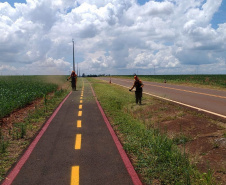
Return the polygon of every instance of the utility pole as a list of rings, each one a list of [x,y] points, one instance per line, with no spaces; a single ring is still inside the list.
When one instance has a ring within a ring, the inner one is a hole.
[[[72,39],[73,45],[73,71],[75,71],[75,61],[74,58],[75,60],[74,55],[74,39]]]

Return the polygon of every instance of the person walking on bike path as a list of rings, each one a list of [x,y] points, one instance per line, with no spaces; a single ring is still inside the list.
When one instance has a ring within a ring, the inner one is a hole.
[[[138,103],[141,104],[142,94],[143,89],[142,89],[144,85],[141,80],[140,81],[137,75],[134,75],[134,82],[133,86],[128,90],[130,91],[135,87],[136,87],[135,96],[137,105]]]
[[[72,71],[71,75],[70,76],[67,80],[71,79],[72,90],[76,90],[77,77],[77,73],[76,75],[75,71]]]

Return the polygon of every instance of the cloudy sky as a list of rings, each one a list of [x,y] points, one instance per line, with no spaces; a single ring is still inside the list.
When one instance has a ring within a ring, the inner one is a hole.
[[[68,74],[72,70],[73,52],[72,38],[75,42],[75,56],[76,68],[78,63],[80,73],[91,74],[131,74],[135,73],[148,75],[152,74],[226,74],[226,0],[129,0],[6,0],[0,0],[0,75],[10,75],[14,74],[18,75],[47,74]]]

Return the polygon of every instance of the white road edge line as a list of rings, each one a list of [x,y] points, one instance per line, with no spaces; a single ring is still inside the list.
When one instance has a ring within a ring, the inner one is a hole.
[[[218,116],[222,118],[225,118],[226,120],[226,116],[224,116],[224,115],[213,112],[203,109],[193,106],[179,102],[172,100],[162,97],[152,94],[144,92],[143,93],[145,94],[156,97],[160,99],[166,100],[171,102],[175,103],[191,108],[196,109],[196,110],[205,112],[213,115]],[[129,87],[121,85],[111,82],[113,84],[127,88],[129,88]],[[105,81],[104,79],[103,81]]]

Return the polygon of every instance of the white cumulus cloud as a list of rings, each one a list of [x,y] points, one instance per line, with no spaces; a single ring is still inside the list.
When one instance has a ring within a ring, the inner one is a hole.
[[[223,0],[191,0],[187,1],[175,0],[156,1],[151,0],[143,5],[140,5],[137,0],[70,0],[66,1],[60,0],[27,0],[26,3],[15,3],[13,8],[8,2],[0,3],[0,61],[1,71],[6,71],[17,69],[18,73],[25,74],[68,74],[72,66],[72,38],[75,42],[75,59],[77,64],[78,62],[82,73],[98,73],[129,74],[138,70],[144,74],[150,74],[151,70],[155,69],[156,73],[190,73],[199,66],[203,73],[226,73],[226,67],[225,67],[226,55],[225,51],[226,45],[226,23],[219,24],[217,28],[213,28],[211,22],[214,16],[218,12]]]

